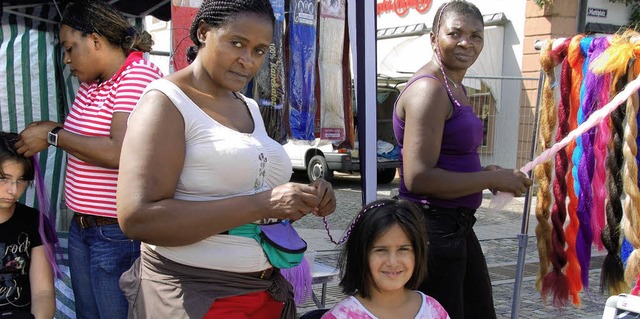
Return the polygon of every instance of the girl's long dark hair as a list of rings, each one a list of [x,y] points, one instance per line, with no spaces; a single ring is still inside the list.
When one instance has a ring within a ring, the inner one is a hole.
[[[8,160],[16,161],[24,166],[23,179],[29,181],[35,181],[36,189],[36,195],[38,199],[39,221],[38,231],[49,262],[56,276],[61,279],[62,273],[57,264],[56,257],[56,250],[58,247],[58,237],[54,226],[51,221],[52,213],[48,193],[44,184],[44,179],[40,169],[38,160],[36,156],[30,157],[25,157],[17,152],[15,148],[15,144],[20,138],[19,134],[15,133],[0,132],[0,164]]]

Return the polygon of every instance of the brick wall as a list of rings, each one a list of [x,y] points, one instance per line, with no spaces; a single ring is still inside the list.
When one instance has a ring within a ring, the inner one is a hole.
[[[523,77],[539,77],[540,73],[539,51],[534,48],[535,41],[553,39],[561,37],[569,37],[575,35],[577,31],[578,0],[555,0],[552,5],[540,9],[533,0],[527,0],[525,25],[523,45],[522,74]],[[519,149],[531,149],[531,145],[533,136],[532,132],[534,124],[530,121],[522,121],[522,119],[534,119],[529,113],[534,114],[537,103],[538,87],[532,84],[525,85],[531,81],[524,81],[522,96],[525,96],[530,100],[521,102],[521,119],[519,133]],[[527,157],[518,157],[516,166],[521,167],[531,159]]]

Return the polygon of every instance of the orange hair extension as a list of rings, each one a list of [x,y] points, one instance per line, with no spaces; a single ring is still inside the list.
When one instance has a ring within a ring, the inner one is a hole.
[[[552,177],[552,164],[550,160],[535,167],[534,172],[535,178],[539,186],[537,195],[536,216],[538,223],[535,230],[537,239],[537,243],[540,263],[536,283],[536,288],[541,292],[543,279],[549,272],[550,266],[549,255],[552,251],[551,244],[551,225],[549,221],[550,215],[550,208],[552,201],[551,190],[550,186]],[[550,147],[553,143],[552,139],[557,120],[556,113],[554,84],[556,80],[554,72],[555,63],[550,53],[552,47],[553,41],[548,41],[546,46],[541,53],[540,58],[541,66],[546,75],[543,86],[542,99],[542,104],[540,108],[539,123],[539,151],[541,152]]]
[[[591,63],[590,67],[593,73],[600,74],[611,73],[612,78],[611,83],[612,87],[615,87],[615,84],[621,76],[627,73],[629,66],[629,61],[636,56],[640,56],[640,40],[635,44],[631,42],[634,37],[640,36],[637,31],[628,30],[623,33],[614,35],[610,41],[610,47],[605,50],[602,54]]]
[[[573,304],[578,305],[582,304],[578,293],[582,290],[581,269],[576,253],[576,240],[579,227],[579,222],[577,217],[578,199],[575,192],[574,185],[574,179],[571,172],[572,162],[569,161],[568,173],[566,177],[569,201],[568,208],[569,222],[565,230],[567,246],[567,261],[566,274],[569,285],[569,292]],[[570,130],[574,130],[577,126],[577,115],[580,104],[580,87],[583,78],[582,69],[584,58],[581,52],[580,45],[580,41],[584,36],[579,34],[572,38],[569,46],[567,58],[571,66],[572,72],[572,84],[570,96],[570,111],[569,122]],[[570,158],[576,146],[575,139],[567,147],[567,153]]]
[[[634,283],[640,274],[640,211],[640,190],[638,187],[638,169],[636,160],[637,150],[636,138],[638,133],[637,127],[638,101],[638,94],[633,94],[627,101],[626,109],[627,117],[625,129],[625,146],[623,150],[625,160],[624,173],[624,189],[626,196],[624,203],[624,216],[627,222],[624,228],[625,237],[633,245],[634,249],[628,259],[625,271],[625,279],[630,286]],[[628,81],[631,82],[635,77],[635,72],[628,72]]]

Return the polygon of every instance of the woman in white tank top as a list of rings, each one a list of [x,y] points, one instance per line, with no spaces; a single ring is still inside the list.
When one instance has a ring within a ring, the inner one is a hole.
[[[320,216],[331,214],[337,205],[330,183],[321,180],[308,185],[288,183],[292,171],[290,162],[282,146],[267,135],[257,104],[238,93],[255,74],[263,63],[272,39],[274,15],[269,0],[218,0],[203,2],[191,28],[190,37],[195,44],[187,55],[194,59],[189,66],[150,85],[130,117],[121,155],[117,200],[119,220],[125,235],[143,241],[142,262],[138,262],[121,280],[121,286],[136,304],[137,315],[144,317],[183,318],[203,318],[226,316],[231,312],[256,313],[252,318],[275,318],[288,306],[265,292],[272,284],[281,282],[279,272],[275,271],[258,242],[253,238],[229,235],[228,231],[247,224],[259,224],[277,220],[295,221],[310,213]],[[232,310],[233,298],[244,306]],[[231,278],[243,284],[228,284]],[[190,294],[188,290],[197,290],[199,294]]]

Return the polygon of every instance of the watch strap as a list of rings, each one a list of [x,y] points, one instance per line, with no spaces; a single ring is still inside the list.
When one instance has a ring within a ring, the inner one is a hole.
[[[62,129],[64,128],[60,126],[57,126],[51,130],[50,133],[55,134],[56,134]]]

